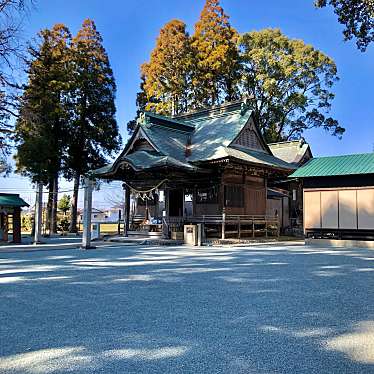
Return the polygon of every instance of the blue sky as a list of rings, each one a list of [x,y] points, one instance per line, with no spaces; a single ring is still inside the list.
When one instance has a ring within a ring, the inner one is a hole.
[[[370,46],[365,53],[359,52],[353,42],[343,42],[342,28],[330,8],[314,9],[313,0],[221,0],[222,5],[229,16],[232,24],[240,33],[270,27],[280,28],[288,37],[301,39],[319,49],[334,59],[337,65],[340,79],[333,90],[336,94],[331,113],[346,129],[346,133],[341,141],[320,130],[314,130],[305,134],[306,140],[310,143],[315,156],[368,152],[374,151],[374,101],[372,88],[374,80],[374,46]],[[36,6],[25,21],[24,40],[32,39],[40,29],[50,27],[57,23],[63,23],[68,26],[73,34],[77,32],[83,20],[88,17],[94,20],[104,40],[104,45],[108,53],[117,83],[117,118],[122,135],[126,139],[126,122],[134,116],[136,93],[139,87],[139,66],[148,59],[160,29],[165,23],[174,18],[184,20],[191,34],[204,4],[204,0],[140,0],[134,1],[122,0],[66,0],[62,1],[50,0],[38,0]],[[10,178],[0,180],[0,188],[8,191],[19,192],[29,201],[33,200],[32,186],[28,181],[12,174]],[[94,195],[94,201],[98,207],[109,206],[111,193],[117,194],[115,186],[110,185]],[[62,190],[71,188],[71,184],[61,181]]]

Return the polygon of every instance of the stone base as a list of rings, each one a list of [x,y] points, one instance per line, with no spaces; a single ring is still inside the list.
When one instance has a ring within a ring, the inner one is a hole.
[[[305,244],[308,245],[313,245],[334,247],[339,248],[352,248],[354,247],[359,248],[363,248],[374,249],[374,241],[368,240],[347,240],[341,239],[343,240],[331,239],[314,239],[308,238],[306,239],[305,240]]]
[[[88,250],[97,248],[96,247],[91,245],[89,246],[80,246],[79,249],[84,250]]]

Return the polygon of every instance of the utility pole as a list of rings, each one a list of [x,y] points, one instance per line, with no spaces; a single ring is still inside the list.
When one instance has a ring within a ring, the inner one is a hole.
[[[35,224],[34,239],[33,243],[36,245],[41,243],[41,236],[42,222],[42,218],[43,190],[43,184],[39,182],[37,186],[36,198],[35,211]]]

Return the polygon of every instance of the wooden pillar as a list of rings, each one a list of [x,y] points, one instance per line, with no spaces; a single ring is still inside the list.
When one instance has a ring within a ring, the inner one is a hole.
[[[197,189],[196,184],[193,189],[192,204],[192,215],[193,217],[196,216],[196,210],[197,194]]]
[[[241,219],[239,215],[238,217],[238,238],[240,241],[241,237]]]
[[[154,207],[155,207],[154,213],[154,217],[157,219],[158,219],[160,215],[159,212],[160,211],[159,206],[159,195],[158,193],[154,193],[154,205],[155,203]]]
[[[4,217],[3,219],[4,213],[0,212],[0,242],[4,240]]]
[[[93,182],[90,178],[86,177],[84,183],[84,200],[83,223],[83,230],[82,243],[81,248],[85,250],[88,249],[93,248],[91,245],[91,226],[92,204],[92,188]]]
[[[129,230],[130,216],[130,188],[125,184],[124,183],[125,202],[124,221],[124,236],[127,237],[128,237]]]
[[[222,226],[221,239],[225,239],[225,226],[226,216],[225,209],[223,209],[222,218]]]
[[[182,213],[183,221],[183,223],[186,215],[185,212],[185,190],[186,189],[182,188]]]
[[[122,211],[120,208],[118,211],[118,215],[117,230],[118,235],[122,234],[121,233],[121,222],[122,216],[121,218],[122,212]]]
[[[42,183],[38,183],[36,196],[35,213],[35,221],[34,240],[34,244],[39,244],[41,241],[42,219],[42,208],[43,200],[42,196],[43,192],[43,185]]]
[[[21,243],[21,208],[19,207],[15,207],[13,211],[13,242],[16,243]]]
[[[5,215],[4,213],[4,228],[3,239],[4,241],[8,241],[9,225],[9,217],[7,212]]]
[[[163,212],[162,222],[163,226],[162,227],[163,237],[164,239],[168,239],[169,237],[169,206],[170,202],[169,195],[170,190],[166,187],[164,191],[165,206],[165,210]]]

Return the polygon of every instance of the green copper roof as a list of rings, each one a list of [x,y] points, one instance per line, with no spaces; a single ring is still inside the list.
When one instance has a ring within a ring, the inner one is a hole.
[[[370,174],[374,174],[374,153],[369,153],[365,154],[357,154],[341,156],[325,157],[315,158],[310,160],[303,166],[290,175],[289,178],[304,178],[311,177],[334,176],[347,175]]]
[[[19,207],[30,206],[21,198],[20,198],[18,194],[0,194],[0,206],[7,207]]]
[[[235,146],[228,147],[226,148],[228,155],[234,158],[248,162],[256,164],[260,164],[272,167],[280,168],[284,169],[293,170],[297,168],[297,166],[293,164],[288,163],[276,157],[263,152],[247,149],[243,147],[235,145]]]
[[[274,156],[264,142],[262,151],[256,151],[239,147],[232,143],[251,120],[252,112],[249,107],[239,102],[175,117],[167,117],[152,113],[144,113],[139,116],[137,128],[121,154],[112,165],[93,171],[94,175],[103,177],[107,176],[113,177],[122,161],[131,165],[134,170],[141,170],[169,166],[191,170],[198,170],[204,163],[225,158],[229,158],[239,162],[246,162],[289,171],[293,170],[296,166]],[[141,148],[131,148],[136,139],[141,139],[149,143],[147,149]]]
[[[156,167],[168,166],[172,166],[181,168],[185,168],[193,170],[195,167],[187,163],[184,163],[170,156],[161,155],[153,153],[146,151],[138,151],[123,157],[123,160],[129,162],[133,166],[134,170],[139,170],[151,168]]]
[[[149,127],[142,125],[141,126],[143,130],[149,139],[157,148],[159,152],[166,156],[170,156],[176,159],[181,161],[186,162],[185,153],[185,149],[188,137],[187,133],[181,131],[171,130],[168,128],[154,125]]]
[[[189,122],[195,124],[195,130],[192,137],[191,155],[188,159],[189,162],[208,160],[213,159],[220,147],[228,147],[244,127],[251,115],[251,111],[247,111],[244,115],[238,111],[227,115],[222,115],[200,118]]]
[[[272,143],[268,144],[268,145],[272,152],[274,156],[285,161],[289,163],[293,163],[297,165],[303,164],[308,159],[312,158],[312,153],[309,144],[305,143],[301,138],[300,140],[279,142],[280,143]]]
[[[178,120],[177,118],[169,117],[158,114],[151,112],[145,111],[147,112],[144,112],[145,117],[149,117],[145,119],[145,123],[162,124],[162,126],[177,130],[189,132],[194,130],[194,127],[183,121]]]
[[[137,151],[121,158],[122,163],[124,161],[128,163],[132,166],[134,170],[139,171],[152,168],[170,166],[176,168],[184,168],[190,170],[194,170],[198,169],[197,167],[188,163],[180,161],[174,157],[162,155],[154,152],[144,151]],[[121,163],[113,163],[107,165],[103,167],[92,171],[92,175],[98,177],[102,177],[107,176],[116,171],[116,166]]]

